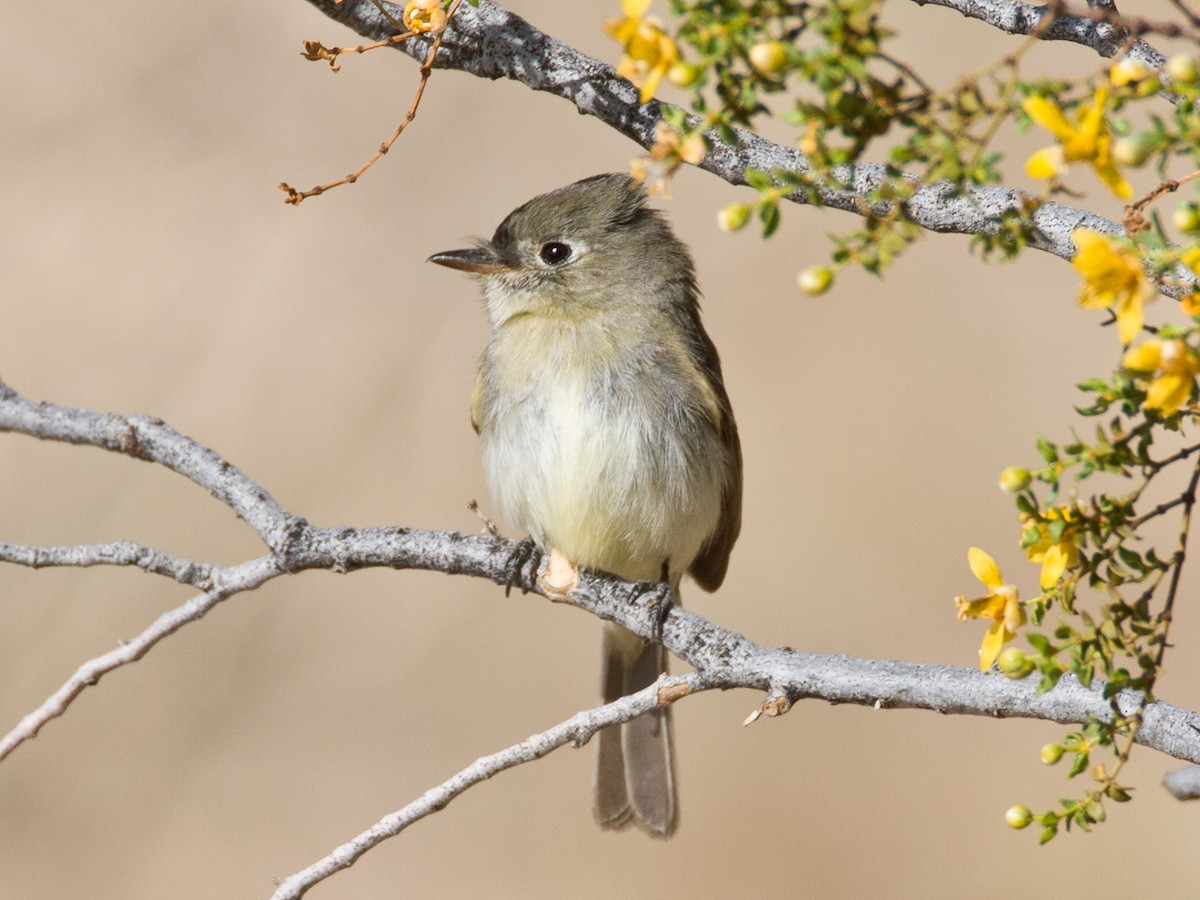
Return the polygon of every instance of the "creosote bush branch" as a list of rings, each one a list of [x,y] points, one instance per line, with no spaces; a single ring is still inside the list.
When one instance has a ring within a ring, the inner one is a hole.
[[[30,401],[0,382],[0,429],[43,439],[91,446],[164,466],[184,476],[239,514],[264,542],[270,554],[228,567],[186,559],[131,541],[49,548],[0,542],[0,561],[37,568],[106,565],[135,567],[200,589],[202,593],[158,618],[140,634],[110,652],[85,662],[61,687],[0,740],[0,760],[29,739],[107,672],[136,661],[174,631],[203,617],[220,603],[283,574],[313,569],[344,573],[367,567],[418,568],[479,577],[538,593],[538,565],[514,572],[510,566],[517,544],[498,538],[404,528],[318,528],[282,508],[266,490],[220,456],[156,418],[111,414]],[[695,667],[694,674],[662,679],[656,686],[572,718],[503,751],[481,759],[309,867],[283,881],[275,897],[300,897],[308,887],[344,868],[381,841],[396,834],[486,778],[570,743],[579,746],[603,725],[632,718],[655,705],[714,688],[751,688],[767,695],[759,710],[777,716],[804,698],[891,708],[931,709],[942,713],[1035,718],[1073,724],[1110,720],[1113,709],[1100,684],[1085,687],[1066,675],[1051,692],[1038,692],[1036,676],[1020,681],[963,668],[812,654],[764,647],[675,605],[662,616],[663,593],[603,575],[586,573],[567,602],[602,618],[618,622],[646,638],[660,637],[666,648]],[[1135,740],[1177,758],[1200,764],[1200,715],[1160,702],[1146,705],[1140,693],[1125,690],[1114,699],[1119,711],[1141,710],[1142,723]]]
[[[538,594],[537,571],[511,571],[515,543],[499,538],[401,527],[369,528],[320,528],[283,509],[266,490],[220,456],[155,418],[104,413],[30,401],[0,382],[0,430],[43,439],[88,445],[165,466],[184,476],[239,514],[264,542],[271,553],[230,567],[183,559],[131,542],[69,547],[38,547],[0,542],[0,560],[31,567],[129,565],[204,589],[196,598],[164,616],[123,647],[80,668],[71,697],[43,709],[37,720],[25,722],[0,745],[0,759],[66,708],[76,695],[106,672],[140,658],[153,644],[237,593],[253,589],[279,575],[313,569],[344,573],[367,567],[432,570],[484,578]],[[794,701],[807,698],[888,708],[924,708],[946,713],[1039,718],[1062,722],[1080,722],[1109,713],[1101,693],[1064,679],[1059,690],[1038,696],[1035,679],[1016,681],[959,667],[862,660],[763,647],[675,605],[660,620],[662,595],[608,576],[588,573],[567,602],[604,619],[616,621],[645,638],[659,637],[669,650],[696,668],[707,686],[751,688]],[[1178,758],[1200,763],[1199,716],[1159,702],[1147,708],[1147,724],[1138,741]],[[1134,691],[1125,700],[1137,702]]]
[[[704,128],[703,120],[659,100],[641,104],[638,88],[617,74],[615,67],[573,49],[491,0],[479,0],[478,6],[461,5],[443,36],[435,68],[456,69],[487,79],[508,78],[571,101],[581,113],[593,116],[649,150],[657,144],[666,113],[689,129]],[[1083,209],[1052,201],[1037,203],[1036,198],[1015,189],[988,186],[966,189],[946,183],[920,186],[905,201],[905,216],[918,227],[932,232],[1003,236],[1012,215],[1030,215],[1029,245],[1069,260],[1074,254],[1071,232],[1079,228],[1116,235],[1124,233],[1120,224]],[[790,172],[802,176],[814,172],[811,160],[801,150],[772,142],[745,128],[733,128],[734,146],[715,140],[698,166],[735,185],[749,185],[754,172]],[[801,204],[813,203],[859,215],[872,211],[886,213],[889,203],[878,199],[881,187],[891,178],[885,166],[863,162],[833,169],[833,179],[814,183],[811,190],[788,190],[782,198]],[[309,0],[316,8],[365,37],[381,41],[392,34],[392,26],[372,0]],[[396,48],[423,62],[430,48],[424,39],[415,38],[395,44]],[[385,9],[400,9],[384,2]]]
[[[1009,466],[1000,481],[1016,502],[1021,547],[1041,571],[1038,595],[1025,600],[982,548],[969,548],[970,567],[988,591],[980,598],[956,598],[959,617],[988,620],[979,662],[1020,680],[1037,670],[1041,692],[1070,675],[1083,685],[1102,680],[1110,712],[1042,749],[1048,765],[1067,757],[1069,778],[1087,771],[1094,783],[1082,796],[1037,816],[1021,805],[1009,811],[1013,828],[1039,821],[1043,843],[1073,825],[1084,831],[1106,818],[1105,803],[1131,799],[1118,778],[1138,738],[1163,665],[1185,560],[1200,469],[1192,447],[1178,450],[1175,435],[1200,417],[1200,202],[1179,201],[1168,228],[1156,205],[1200,176],[1200,61],[1188,50],[1167,58],[1146,37],[1200,41],[1200,18],[1176,2],[1174,21],[1123,15],[1112,0],[1087,0],[1086,6],[1055,0],[1039,6],[1013,0],[928,0],[1022,38],[1006,54],[940,86],[891,51],[895,30],[885,21],[883,0],[749,0],[663,0],[673,19],[667,24],[651,14],[652,0],[619,0],[620,15],[603,23],[622,54],[615,68],[579,53],[488,0],[465,6],[442,35],[437,64],[488,78],[506,77],[562,97],[649,149],[632,167],[634,176],[656,190],[683,164],[698,166],[757,193],[720,211],[718,225],[733,232],[757,217],[767,238],[779,227],[782,200],[843,209],[863,219],[859,229],[833,239],[829,265],[809,265],[797,277],[802,291],[823,294],[848,264],[879,274],[926,231],[965,233],[984,257],[1012,259],[1031,246],[1069,259],[1083,280],[1077,304],[1104,312],[1123,350],[1111,375],[1080,382],[1095,438],[1035,442],[1044,466]],[[1024,161],[1024,175],[1043,186],[1039,194],[1014,190],[999,135],[1034,126],[1047,143]],[[310,2],[362,34],[382,37],[390,16],[380,1]],[[1030,48],[1054,40],[1089,46],[1101,59],[1092,64],[1055,59],[1031,72]],[[1080,174],[1126,204],[1119,224],[1084,209]],[[1138,504],[1149,484],[1192,467],[1179,496],[1148,511]],[[1165,553],[1138,529],[1167,514],[1178,516],[1176,545]],[[1148,325],[1144,308],[1161,293],[1177,299],[1183,324]],[[796,148],[764,140],[753,129],[768,118],[797,128]],[[665,81],[686,92],[690,112],[654,98]],[[392,44],[431,65],[428,47],[412,40]],[[1104,475],[1103,490],[1081,500],[1078,482]],[[1137,199],[1138,172],[1155,175],[1158,183]],[[1143,698],[1133,709],[1121,705],[1125,688]],[[1111,750],[1112,762],[1095,762],[1098,749]],[[1033,651],[1004,646],[1021,636]],[[410,0],[406,10],[439,0]]]

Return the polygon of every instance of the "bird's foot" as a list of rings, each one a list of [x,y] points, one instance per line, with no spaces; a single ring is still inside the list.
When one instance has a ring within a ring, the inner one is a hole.
[[[651,605],[654,615],[654,623],[651,635],[651,641],[655,643],[661,643],[662,635],[666,619],[673,604],[673,590],[669,582],[665,581],[660,582],[646,581],[638,581],[633,584],[627,598],[628,603],[647,603]]]
[[[534,574],[540,566],[542,558],[542,552],[532,537],[527,537],[519,542],[507,561],[505,567],[506,571],[505,596],[509,596],[512,588],[519,582],[524,583],[532,580]],[[526,593],[527,589],[522,585],[522,593]]]

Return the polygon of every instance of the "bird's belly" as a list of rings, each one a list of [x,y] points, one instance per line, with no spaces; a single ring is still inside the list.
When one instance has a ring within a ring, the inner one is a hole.
[[[562,378],[486,416],[481,433],[485,468],[491,491],[507,521],[526,530],[544,548],[557,548],[580,567],[609,571],[628,580],[659,580],[667,567],[671,580],[677,580],[698,554],[719,520],[723,453],[710,429],[700,422],[627,403],[617,403]]]

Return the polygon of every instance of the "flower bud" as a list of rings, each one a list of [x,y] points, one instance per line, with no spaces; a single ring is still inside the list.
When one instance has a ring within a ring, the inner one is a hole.
[[[1023,467],[1011,466],[1003,469],[999,476],[999,488],[1006,493],[1017,493],[1029,486],[1032,476],[1029,470]]]
[[[750,215],[750,207],[745,204],[737,203],[726,207],[719,211],[717,217],[718,226],[722,231],[731,232],[739,230],[747,223]]]
[[[1200,207],[1193,203],[1181,203],[1174,211],[1172,215],[1172,221],[1176,228],[1183,232],[1194,232],[1200,229]]]
[[[1110,81],[1115,86],[1122,86],[1140,81],[1152,74],[1152,70],[1144,63],[1138,60],[1126,57],[1110,68]]]
[[[1007,810],[1005,816],[1006,821],[1009,826],[1015,829],[1022,829],[1028,826],[1031,822],[1033,818],[1032,812],[1026,807],[1022,805],[1014,805]]]
[[[761,75],[772,75],[783,69],[787,62],[787,51],[785,46],[777,41],[767,41],[756,44],[750,48],[748,55],[751,66]]]
[[[1111,153],[1113,161],[1122,166],[1139,166],[1144,163],[1155,150],[1157,146],[1157,142],[1153,135],[1143,132],[1139,132],[1119,138],[1112,144]]]
[[[1047,765],[1054,765],[1061,759],[1064,753],[1064,747],[1057,743],[1052,742],[1046,744],[1041,748],[1040,755],[1041,761]]]
[[[1001,672],[1012,680],[1021,679],[1029,675],[1034,670],[1034,663],[1024,652],[1015,647],[1009,647],[1002,652],[997,660],[997,665]]]
[[[688,88],[697,83],[703,77],[705,69],[701,66],[680,61],[670,67],[666,77],[673,84],[682,88]]]
[[[1185,85],[1195,83],[1200,77],[1200,70],[1195,59],[1187,53],[1179,53],[1169,58],[1165,68],[1168,75],[1174,82]]]
[[[799,273],[797,280],[800,289],[809,295],[818,296],[826,292],[833,283],[833,273],[827,266],[815,265],[806,268]]]

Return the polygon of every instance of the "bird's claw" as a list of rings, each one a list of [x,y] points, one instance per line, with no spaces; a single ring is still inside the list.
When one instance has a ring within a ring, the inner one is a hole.
[[[534,575],[540,567],[543,555],[541,550],[531,536],[527,537],[518,543],[506,562],[505,569],[506,574],[505,589],[505,597],[509,596],[512,588],[520,583],[522,594],[527,593],[527,589],[524,584],[533,580]]]

